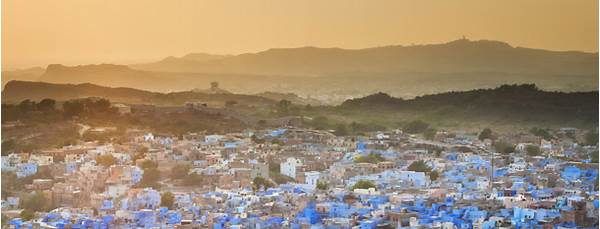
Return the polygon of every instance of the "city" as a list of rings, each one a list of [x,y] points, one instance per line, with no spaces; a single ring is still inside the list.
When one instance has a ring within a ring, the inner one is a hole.
[[[489,129],[473,133],[438,131],[434,133],[411,134],[401,129],[369,132],[358,136],[335,136],[336,131],[286,126],[277,128],[253,129],[221,134],[198,132],[175,135],[167,135],[131,128],[124,130],[123,137],[100,141],[90,141],[32,153],[8,153],[2,155],[2,222],[17,228],[121,228],[152,227],[205,228],[413,228],[418,227],[441,228],[525,228],[542,227],[547,228],[596,227],[598,223],[598,158],[597,135],[574,128],[563,128],[552,130],[533,129],[525,133],[498,134]],[[93,127],[80,125],[81,134],[115,132],[117,127]],[[3,123],[2,128],[18,128],[19,122]],[[118,105],[119,111],[132,112],[124,105]]]

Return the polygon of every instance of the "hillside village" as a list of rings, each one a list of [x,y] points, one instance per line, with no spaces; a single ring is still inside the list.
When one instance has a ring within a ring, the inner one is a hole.
[[[2,228],[297,228],[591,228],[598,227],[598,143],[583,144],[573,140],[584,135],[584,131],[573,128],[563,128],[549,131],[550,137],[531,134],[499,134],[486,130],[478,134],[437,132],[430,138],[408,133],[400,129],[370,132],[360,136],[337,136],[331,131],[289,125],[276,128],[252,129],[222,134],[203,132],[191,132],[180,136],[156,133],[144,129],[130,128],[126,129],[126,141],[88,141],[58,148],[25,152],[9,152],[2,156]],[[83,131],[110,132],[112,127],[89,127]],[[120,107],[122,112],[130,112],[124,107]],[[11,124],[3,122],[3,129]]]

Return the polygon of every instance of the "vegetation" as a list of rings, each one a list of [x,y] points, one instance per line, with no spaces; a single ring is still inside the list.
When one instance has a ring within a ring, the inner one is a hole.
[[[425,130],[423,134],[425,139],[429,140],[433,140],[437,132],[438,131],[434,128],[429,128]]]
[[[178,166],[174,166],[171,170],[171,174],[170,175],[171,179],[182,179],[189,175],[188,174],[190,169],[190,166],[188,165],[180,165],[182,166],[176,165]]]
[[[363,189],[376,188],[376,186],[373,182],[366,180],[360,180],[354,184],[351,188],[351,190],[359,189]]]
[[[428,173],[432,170],[431,169],[423,160],[417,160],[410,164],[408,168],[409,171],[422,172]]]
[[[417,117],[422,120],[448,123],[455,122],[463,122],[487,124],[492,123],[496,125],[518,125],[523,122],[532,125],[538,124],[546,126],[553,125],[593,126],[598,124],[598,92],[579,92],[569,93],[541,91],[533,84],[524,84],[522,85],[505,85],[492,89],[482,89],[458,92],[451,92],[422,96],[409,100],[404,100],[400,98],[394,98],[382,93],[372,95],[343,102],[335,112],[348,114],[355,118],[367,116],[377,116],[382,123],[386,119],[401,117],[408,119]],[[405,126],[404,130],[409,133],[418,133],[426,129],[424,123],[410,123]]]
[[[525,149],[527,155],[532,156],[539,156],[541,153],[540,147],[535,145],[527,145]]]
[[[340,123],[340,124],[337,125],[335,129],[335,135],[340,136],[345,136],[349,135],[349,132],[346,126],[346,125]]]
[[[379,154],[375,153],[370,153],[366,156],[357,156],[354,161],[356,163],[371,163],[375,164],[380,162],[385,161],[385,158]]]
[[[429,174],[430,180],[433,181],[437,180],[439,177],[439,172],[434,170],[435,171],[431,171]]]
[[[52,201],[48,199],[44,196],[43,192],[39,191],[36,191],[32,193],[25,196],[21,199],[20,205],[23,209],[28,211],[32,213],[36,212],[47,211],[54,209],[54,207]]]
[[[15,145],[15,141],[12,139],[6,139],[8,140],[3,140],[1,144],[0,151],[1,149],[1,155],[3,156],[7,156],[13,149],[14,151]]]
[[[413,134],[422,133],[429,128],[429,124],[423,121],[419,120],[415,120],[410,122],[405,125],[404,124],[403,130],[408,133]]]
[[[316,187],[317,189],[322,190],[327,190],[328,188],[328,184],[324,182],[318,181]]]
[[[269,175],[273,181],[277,183],[278,184],[285,184],[289,182],[293,182],[294,180],[294,178],[289,177],[278,172],[270,172]]]
[[[97,163],[105,167],[109,167],[117,163],[117,159],[111,154],[107,153],[108,154],[101,155],[96,158]]]
[[[166,207],[169,209],[173,209],[174,205],[175,198],[174,197],[173,193],[169,192],[164,192],[161,196],[161,201],[160,206],[165,207]]]
[[[20,213],[19,217],[24,220],[30,220],[34,218],[35,214],[32,210],[26,209],[25,209]]]
[[[491,129],[489,128],[485,128],[479,133],[478,138],[480,141],[484,141],[486,139],[492,139],[493,137],[493,133]]]
[[[265,190],[269,188],[274,187],[274,184],[268,180],[262,177],[258,176],[256,177],[255,177],[252,183],[253,183],[253,188],[256,192],[256,190],[260,190],[261,188],[265,189]]]
[[[144,160],[141,164],[140,162],[140,167],[143,169],[156,169],[158,167],[158,163],[151,160]]]
[[[540,128],[536,127],[534,127],[530,129],[530,133],[536,136],[542,137],[542,138],[546,140],[550,140],[554,139],[554,135],[553,137],[552,134],[551,134],[545,129]]]
[[[597,131],[590,131],[585,134],[585,140],[584,144],[587,145],[596,145],[598,144],[599,136]]]
[[[509,154],[514,152],[515,150],[515,145],[505,141],[498,141],[494,143],[494,148],[496,151],[497,152],[504,154]]]
[[[156,168],[158,167],[157,163],[152,161],[147,160],[143,162],[142,163],[140,167],[143,168],[144,172],[143,176],[138,186],[143,188],[147,187],[151,187],[156,189],[161,186],[158,182],[160,179],[160,171]]]
[[[277,103],[276,110],[279,115],[284,116],[284,115],[288,115],[290,111],[290,106],[291,108],[292,104],[289,100],[283,99]]]

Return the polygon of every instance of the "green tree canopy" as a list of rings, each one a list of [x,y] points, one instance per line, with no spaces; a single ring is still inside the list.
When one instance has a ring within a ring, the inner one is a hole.
[[[530,133],[536,136],[542,137],[542,138],[546,140],[550,140],[554,138],[549,132],[545,129],[534,127],[530,129]]]
[[[411,171],[419,172],[423,172],[427,173],[431,171],[431,168],[422,160],[418,160],[416,161],[415,161],[409,165],[408,170]]]
[[[428,140],[433,140],[437,132],[438,131],[434,128],[429,128],[424,131],[424,138]]]
[[[271,181],[270,181],[262,177],[258,176],[256,177],[255,177],[252,183],[253,183],[253,189],[256,190],[260,190],[262,186],[262,188],[267,189],[275,186],[274,185]]]
[[[514,152],[515,150],[515,145],[505,141],[498,141],[494,143],[494,147],[497,153],[498,152],[504,154],[509,154]]]
[[[157,184],[160,179],[160,171],[156,168],[146,168],[145,170],[144,168],[144,173],[142,179],[138,185],[143,188],[148,187],[157,188],[161,185]]]
[[[363,189],[376,188],[376,186],[373,182],[366,180],[360,180],[354,184],[351,188],[351,190],[359,189]]]
[[[382,161],[385,161],[385,158],[379,154],[377,153],[370,153],[366,156],[359,156],[355,158],[354,162],[357,163],[374,163],[372,164],[378,163]]]
[[[429,174],[430,180],[433,181],[437,180],[439,178],[439,174],[438,171],[434,171],[436,170],[432,171]]]
[[[317,189],[322,190],[327,190],[328,188],[328,187],[327,183],[319,181],[318,180],[316,187]]]
[[[527,145],[525,149],[527,155],[532,156],[539,156],[541,153],[540,147],[535,145]]]
[[[412,121],[404,125],[403,130],[408,133],[411,134],[423,133],[429,126],[429,124],[423,121],[419,120],[414,120],[416,121]]]
[[[599,140],[598,137],[599,137],[598,132],[594,131],[590,131],[585,134],[585,145],[597,145]]]
[[[164,192],[161,196],[161,201],[160,205],[169,209],[173,209],[174,205],[175,198],[174,197],[173,193],[169,192]]]
[[[490,128],[486,128],[482,130],[478,136],[478,138],[481,142],[482,141],[486,139],[492,139],[493,137],[493,133],[491,129]]]
[[[117,160],[112,154],[106,153],[108,154],[101,155],[96,158],[96,162],[100,165],[107,167],[109,167],[112,165],[116,164]]]

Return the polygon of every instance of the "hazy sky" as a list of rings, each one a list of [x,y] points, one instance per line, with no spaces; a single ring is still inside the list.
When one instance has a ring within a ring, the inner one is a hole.
[[[147,0],[2,0],[2,66],[6,68],[38,66],[44,66],[50,63],[77,64],[106,63],[133,63],[159,59],[172,55],[179,56],[192,52],[204,52],[222,54],[237,54],[245,52],[255,52],[275,47],[293,47],[306,46],[358,48],[398,44],[404,45],[447,42],[465,35],[470,39],[488,39],[505,41],[515,46],[562,50],[598,51],[598,0],[497,0],[493,1],[471,0],[367,0],[363,1],[341,0],[304,0],[300,1],[276,0],[255,1]]]

